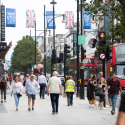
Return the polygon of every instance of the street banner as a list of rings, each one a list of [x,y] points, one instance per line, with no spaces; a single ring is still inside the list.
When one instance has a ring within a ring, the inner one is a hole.
[[[46,17],[47,25],[47,29],[53,29],[53,11],[46,11]],[[55,28],[54,26],[54,29],[56,29],[56,26],[54,21]],[[55,13],[55,12],[54,11],[54,13]]]
[[[74,12],[72,11],[66,11],[64,12],[65,14],[65,19],[66,21],[65,25],[65,29],[74,29]]]
[[[3,5],[1,5],[1,41],[5,41],[5,6]]]
[[[36,18],[36,11],[34,10],[26,10],[26,28],[35,28]]]
[[[6,27],[16,27],[16,9],[8,8],[6,8]]]
[[[8,67],[12,66],[11,65],[11,61],[8,61],[7,66]]]
[[[83,11],[83,16],[84,22],[83,29],[91,29],[91,14],[90,16],[91,12],[92,11]]]

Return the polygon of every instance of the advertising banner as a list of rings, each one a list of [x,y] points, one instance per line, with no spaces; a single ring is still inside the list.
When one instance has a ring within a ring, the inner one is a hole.
[[[12,66],[11,65],[11,61],[8,61],[7,66],[8,67]]]
[[[47,29],[53,29],[53,11],[46,11],[46,17],[47,25]],[[56,26],[54,21],[54,26],[55,24],[54,29],[56,29]],[[48,15],[48,16],[47,17],[47,15]]]
[[[6,27],[16,27],[16,9],[8,8],[6,8]]]
[[[0,42],[0,52],[6,52],[7,50],[7,43],[5,42]]]
[[[5,6],[3,5],[1,5],[1,41],[5,41]]]
[[[91,12],[92,11],[83,11],[83,16],[84,22],[83,29],[91,29],[91,14],[90,16]]]

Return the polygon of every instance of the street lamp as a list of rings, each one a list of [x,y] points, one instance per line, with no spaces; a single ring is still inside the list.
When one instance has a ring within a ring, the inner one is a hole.
[[[54,9],[54,5],[58,3],[53,0],[54,1],[50,2],[50,4],[53,4],[53,55],[51,56],[55,57],[56,53],[55,52],[55,21],[54,17],[55,17]],[[53,64],[53,71],[57,70],[56,69],[55,64]]]

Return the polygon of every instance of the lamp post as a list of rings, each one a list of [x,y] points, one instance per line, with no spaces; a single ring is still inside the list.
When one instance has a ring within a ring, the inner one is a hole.
[[[36,23],[35,23],[35,65],[36,65]],[[36,69],[35,69],[35,73],[36,73]],[[35,67],[36,68],[36,67]]]
[[[56,53],[55,48],[55,21],[54,17],[55,17],[54,9],[54,5],[58,3],[53,0],[53,1],[49,3],[52,4],[53,4],[53,57],[55,58],[56,54],[55,51]],[[56,67],[54,63],[53,65],[53,71],[57,70],[56,69]]]
[[[76,97],[80,96],[79,95],[79,47],[78,42],[79,28],[79,0],[77,2],[77,92]]]

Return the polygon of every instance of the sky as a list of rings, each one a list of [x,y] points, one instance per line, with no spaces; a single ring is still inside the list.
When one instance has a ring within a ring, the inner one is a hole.
[[[8,45],[11,40],[12,42],[12,46],[8,52],[7,54],[10,60],[10,58],[14,48],[17,43],[17,41],[22,39],[23,36],[30,35],[30,29],[31,31],[31,35],[34,36],[35,36],[35,32],[34,28],[26,28],[26,14],[25,10],[35,10],[36,12],[36,29],[39,30],[44,30],[44,15],[43,17],[44,9],[44,5],[46,5],[46,11],[52,11],[52,5],[49,3],[53,0],[1,0],[1,4],[5,5],[5,8],[12,8],[16,9],[16,27],[6,27],[6,41]],[[75,0],[54,0],[58,3],[55,6],[55,13],[58,14],[64,14],[64,11],[74,11],[74,22],[76,22],[76,16],[77,4]],[[63,18],[64,17],[59,17],[55,19],[56,25],[55,35],[56,34],[66,34],[68,31],[68,29],[65,29],[65,24],[61,22]],[[36,33],[37,37],[41,32],[39,31],[37,31]],[[52,35],[52,31],[51,29],[51,33]]]

